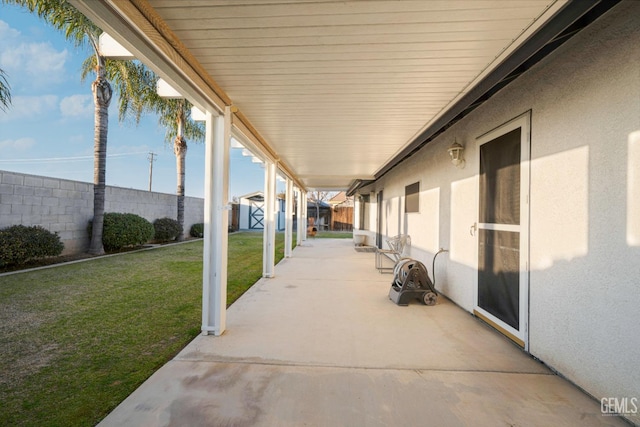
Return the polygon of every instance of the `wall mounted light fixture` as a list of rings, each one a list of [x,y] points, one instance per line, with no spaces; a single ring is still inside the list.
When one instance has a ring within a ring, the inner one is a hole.
[[[454,142],[448,150],[451,160],[452,164],[459,168],[464,168],[465,164],[465,159],[464,161],[463,155],[464,147],[456,141],[454,139]]]

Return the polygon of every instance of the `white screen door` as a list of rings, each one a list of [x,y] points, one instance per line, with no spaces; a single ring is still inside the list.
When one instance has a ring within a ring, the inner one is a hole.
[[[474,313],[528,351],[528,232],[529,224],[528,211],[530,134],[530,113],[527,113],[478,138],[479,148],[479,216],[477,225],[478,247],[478,270]]]

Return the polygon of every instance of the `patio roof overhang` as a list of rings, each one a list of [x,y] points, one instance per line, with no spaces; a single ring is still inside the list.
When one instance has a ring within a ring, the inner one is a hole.
[[[378,179],[572,35],[614,5],[617,1],[584,0],[580,1],[529,0],[517,2],[497,0],[334,2],[282,0],[277,1],[169,0],[70,0],[77,8],[202,110],[219,113],[230,106],[234,134],[253,150],[271,161],[301,189],[344,190]]]

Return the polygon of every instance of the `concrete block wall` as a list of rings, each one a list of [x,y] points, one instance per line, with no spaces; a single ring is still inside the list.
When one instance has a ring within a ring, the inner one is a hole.
[[[93,184],[83,182],[4,171],[0,171],[0,228],[21,224],[29,226],[39,225],[52,232],[57,232],[65,245],[64,254],[79,253],[88,249],[89,239],[87,226],[93,215]],[[152,222],[156,219],[164,217],[176,218],[177,205],[176,196],[172,194],[161,193],[107,186],[105,198],[105,212],[133,213],[139,215]],[[185,232],[188,233],[192,224],[204,222],[204,202],[203,198],[185,197]]]

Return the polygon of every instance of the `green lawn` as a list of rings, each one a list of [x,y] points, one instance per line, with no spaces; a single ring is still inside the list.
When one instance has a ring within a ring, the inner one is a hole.
[[[351,238],[353,237],[353,233],[349,231],[350,232],[332,231],[320,231],[316,234],[315,238]]]
[[[202,240],[35,271],[0,277],[0,426],[93,426],[105,416],[154,372],[169,360],[200,332],[202,283]],[[229,235],[228,305],[234,301],[262,276],[262,233],[235,233]],[[282,258],[284,234],[277,233],[276,262]]]

